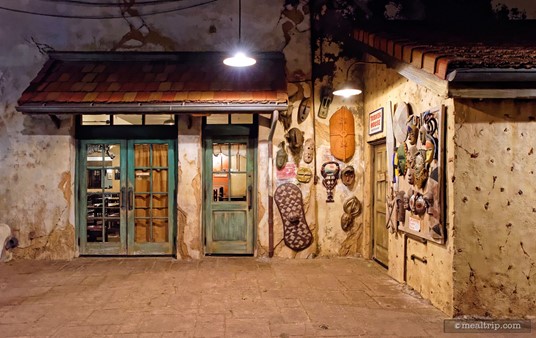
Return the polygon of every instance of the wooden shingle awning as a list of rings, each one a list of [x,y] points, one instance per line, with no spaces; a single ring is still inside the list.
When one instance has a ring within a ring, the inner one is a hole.
[[[536,39],[532,33],[536,27],[536,22],[516,22],[497,27],[493,30],[475,27],[465,30],[455,27],[439,27],[417,22],[392,22],[381,26],[359,28],[354,31],[354,38],[357,43],[357,48],[375,57],[410,80],[415,81],[445,96],[471,98],[536,98]]]
[[[226,67],[222,62],[226,55],[222,53],[212,52],[153,53],[100,53],[56,52],[49,54],[49,59],[18,101],[18,111],[30,114],[94,114],[111,113],[136,114],[143,113],[206,112],[261,111],[286,110],[288,101],[285,67],[285,60],[282,53],[260,53],[255,55],[257,62],[254,66],[243,68]]]

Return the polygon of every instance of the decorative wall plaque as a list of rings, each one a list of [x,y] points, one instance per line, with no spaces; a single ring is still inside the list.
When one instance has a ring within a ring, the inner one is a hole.
[[[354,155],[355,149],[355,132],[354,119],[353,115],[349,109],[345,107],[341,107],[330,119],[330,141],[331,153],[335,158],[345,162],[349,160]]]

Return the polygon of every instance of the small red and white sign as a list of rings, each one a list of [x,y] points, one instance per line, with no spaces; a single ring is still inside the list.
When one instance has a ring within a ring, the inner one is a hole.
[[[409,220],[408,225],[409,229],[414,231],[416,232],[420,232],[421,226],[420,219],[414,218],[410,216],[409,215]]]
[[[284,167],[280,170],[277,170],[276,175],[277,179],[281,181],[284,180],[288,180],[292,179],[296,177],[296,164],[293,162],[287,162]]]
[[[383,130],[383,107],[376,110],[369,114],[369,135],[371,135],[382,132]]]

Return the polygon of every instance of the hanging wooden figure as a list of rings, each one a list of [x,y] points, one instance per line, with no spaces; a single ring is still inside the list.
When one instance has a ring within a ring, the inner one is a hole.
[[[300,103],[298,110],[298,114],[297,119],[298,123],[301,123],[305,121],[310,113],[312,102],[310,97],[306,97],[308,98],[303,98]]]
[[[346,162],[353,157],[355,150],[355,133],[354,118],[352,113],[347,107],[343,107],[336,111],[330,119],[330,147],[332,155],[337,159]]]

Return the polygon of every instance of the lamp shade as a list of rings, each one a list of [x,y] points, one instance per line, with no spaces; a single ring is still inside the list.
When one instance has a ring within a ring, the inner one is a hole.
[[[339,96],[346,98],[353,96],[358,95],[362,93],[362,90],[355,88],[352,86],[348,84],[346,84],[340,89],[335,90],[333,93],[334,95]]]
[[[237,52],[234,56],[224,59],[223,62],[226,65],[234,67],[245,67],[253,65],[257,62],[256,61],[255,59],[246,55],[245,53],[241,52]]]

